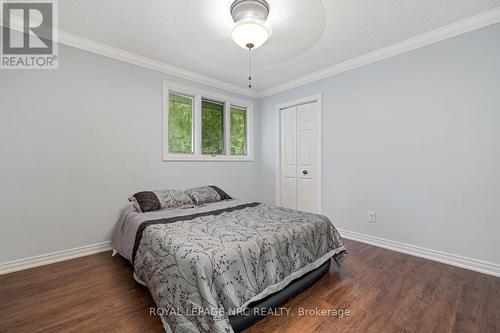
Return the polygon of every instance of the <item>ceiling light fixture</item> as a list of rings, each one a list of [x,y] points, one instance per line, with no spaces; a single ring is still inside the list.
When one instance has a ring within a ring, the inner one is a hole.
[[[231,37],[236,44],[243,48],[248,49],[249,53],[249,88],[251,88],[251,50],[259,47],[265,43],[270,38],[271,34],[270,24],[265,24],[270,10],[268,3],[264,0],[235,0],[230,7],[230,11],[235,25],[231,32]]]

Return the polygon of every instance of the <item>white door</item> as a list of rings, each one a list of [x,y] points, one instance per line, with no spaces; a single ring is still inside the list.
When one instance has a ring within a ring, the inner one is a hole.
[[[320,177],[321,157],[320,106],[319,102],[315,101],[294,106],[279,110],[280,114],[280,148],[279,152],[280,168],[279,172],[280,176],[279,187],[280,192],[278,205],[303,211],[319,213],[321,208],[321,194]]]

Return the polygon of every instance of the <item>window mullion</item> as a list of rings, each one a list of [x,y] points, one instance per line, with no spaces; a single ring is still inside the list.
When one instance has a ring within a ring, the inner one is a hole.
[[[249,158],[253,158],[253,151],[254,145],[253,138],[254,140],[253,133],[253,107],[251,106],[247,106],[246,109],[246,154]]]
[[[201,156],[201,147],[202,143],[201,140],[202,136],[201,129],[202,120],[201,111],[201,102],[202,100],[201,95],[197,94],[196,96],[195,94],[195,104],[194,108],[195,116],[194,129],[193,134],[194,132],[195,152],[195,156]]]
[[[224,131],[225,141],[225,154],[226,156],[230,156],[231,152],[230,151],[231,144],[230,139],[230,103],[226,101],[224,105]]]
[[[168,157],[169,153],[169,138],[168,140],[169,134],[169,101],[170,101],[169,97],[169,93],[168,89],[164,86],[163,99],[164,97],[163,106],[163,154],[164,159]]]

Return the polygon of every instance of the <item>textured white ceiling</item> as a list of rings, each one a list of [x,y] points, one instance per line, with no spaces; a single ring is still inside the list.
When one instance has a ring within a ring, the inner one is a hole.
[[[263,46],[253,52],[253,68],[254,90],[260,91],[301,76],[381,48],[499,6],[500,0],[268,0],[271,8],[270,16],[273,32],[271,39]],[[60,29],[74,34],[205,75],[245,87],[247,83],[247,52],[233,43],[229,36],[232,23],[229,8],[232,0],[67,0],[59,2]]]

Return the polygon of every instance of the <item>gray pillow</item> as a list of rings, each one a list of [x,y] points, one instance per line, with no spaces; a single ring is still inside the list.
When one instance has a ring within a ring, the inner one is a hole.
[[[192,200],[196,205],[200,205],[208,203],[217,202],[222,200],[226,200],[233,199],[229,195],[216,186],[205,186],[203,187],[199,187],[190,189],[185,191],[185,192]]]
[[[182,191],[174,190],[160,190],[156,191],[145,191],[136,193],[128,199],[133,202],[136,209],[141,212],[155,211],[161,209],[188,208],[194,206],[194,203],[188,195]]]

